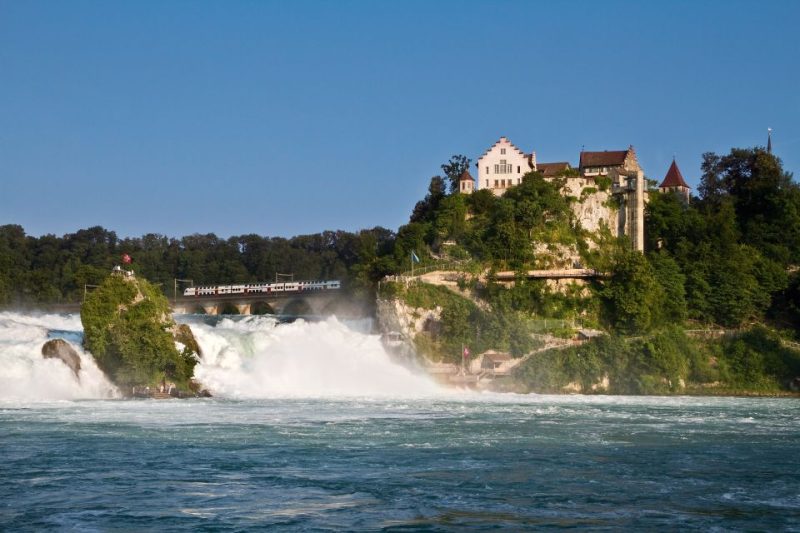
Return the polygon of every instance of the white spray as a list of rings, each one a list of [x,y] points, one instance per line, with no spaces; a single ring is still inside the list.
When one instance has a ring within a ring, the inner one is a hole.
[[[89,398],[107,398],[115,396],[115,389],[98,368],[93,358],[80,347],[82,331],[79,317],[75,315],[66,316],[49,314],[33,315],[2,311],[0,315],[0,401],[28,401],[69,400]],[[40,352],[49,335],[61,337],[70,342],[82,360],[79,377],[75,376],[70,368],[59,359],[45,359]],[[57,335],[51,335],[53,331],[58,331]]]
[[[386,397],[418,397],[441,394],[441,389],[428,378],[393,362],[384,349],[378,336],[357,332],[332,317],[319,323],[300,320],[290,324],[278,324],[273,318],[250,316],[234,320],[225,318],[213,326],[192,322],[191,327],[203,352],[202,360],[195,369],[195,378],[217,396],[240,398],[286,397],[345,397],[349,396]]]

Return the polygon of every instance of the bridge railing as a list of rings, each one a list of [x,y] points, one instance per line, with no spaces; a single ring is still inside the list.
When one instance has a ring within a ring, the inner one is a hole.
[[[442,270],[453,270],[458,271],[469,265],[470,262],[465,260],[451,260],[449,261],[443,261],[425,265],[425,266],[416,267],[412,270],[405,271],[397,276],[405,278],[417,277],[432,272]]]

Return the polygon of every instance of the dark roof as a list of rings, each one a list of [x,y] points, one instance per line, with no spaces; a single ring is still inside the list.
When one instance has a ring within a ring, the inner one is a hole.
[[[690,188],[685,181],[674,159],[663,181],[659,187],[662,188],[679,187]]]
[[[459,182],[462,181],[474,181],[474,179],[468,171],[469,170],[465,170],[460,176],[459,178]]]
[[[537,170],[545,176],[551,176],[565,170],[569,170],[570,166],[568,162],[552,162],[550,163],[537,163]]]
[[[483,353],[482,356],[483,356],[494,362],[500,362],[507,361],[512,359],[511,355],[507,353],[498,352],[490,350]]]
[[[629,151],[627,149],[622,151],[613,151],[591,152],[582,151],[580,154],[580,167],[611,166],[623,165]]]

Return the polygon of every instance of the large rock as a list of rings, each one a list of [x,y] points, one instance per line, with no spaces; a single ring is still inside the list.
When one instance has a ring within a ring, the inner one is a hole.
[[[72,346],[66,341],[60,338],[47,341],[42,347],[41,352],[44,358],[49,359],[59,359],[70,368],[76,377],[79,377],[79,373],[81,368],[81,364],[80,357]]]
[[[199,348],[189,328],[177,325],[171,315],[168,301],[157,286],[123,271],[117,270],[97,288],[88,294],[81,308],[81,319],[84,331],[84,348],[91,353],[100,368],[114,384],[124,391],[150,387],[151,391],[159,389],[167,383],[174,383],[176,389],[188,395]]]

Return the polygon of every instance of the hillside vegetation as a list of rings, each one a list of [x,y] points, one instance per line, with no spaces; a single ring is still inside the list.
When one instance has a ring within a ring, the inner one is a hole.
[[[525,342],[511,343],[511,339],[526,339],[550,319],[548,333],[569,336],[577,325],[605,330],[606,335],[582,346],[546,352],[527,359],[514,373],[518,389],[551,393],[570,390],[639,394],[687,392],[772,392],[787,388],[800,373],[797,351],[784,341],[797,338],[800,321],[800,188],[782,168],[780,160],[760,148],[732,150],[728,155],[705,154],[698,194],[687,206],[677,195],[650,190],[645,216],[646,249],[644,254],[630,249],[627,239],[616,239],[604,228],[589,234],[574,219],[570,205],[581,200],[561,193],[565,178],[548,181],[534,172],[523,177],[523,183],[498,198],[483,190],[470,195],[447,194],[444,178],[433,177],[427,197],[417,204],[409,223],[398,230],[394,253],[398,257],[420,250],[463,261],[461,286],[487,305],[468,305],[442,293],[435,302],[441,307],[442,327],[423,334],[430,340],[416,343],[443,358],[458,362],[458,344],[506,350],[517,356],[530,346]],[[565,248],[574,250],[583,265],[606,274],[585,285],[574,283],[557,287],[540,280],[527,280],[522,274],[525,270],[551,267]],[[500,269],[520,272],[513,284],[498,284],[491,275]],[[724,337],[688,338],[684,330],[726,330]],[[412,302],[425,289],[411,286],[402,297]]]

